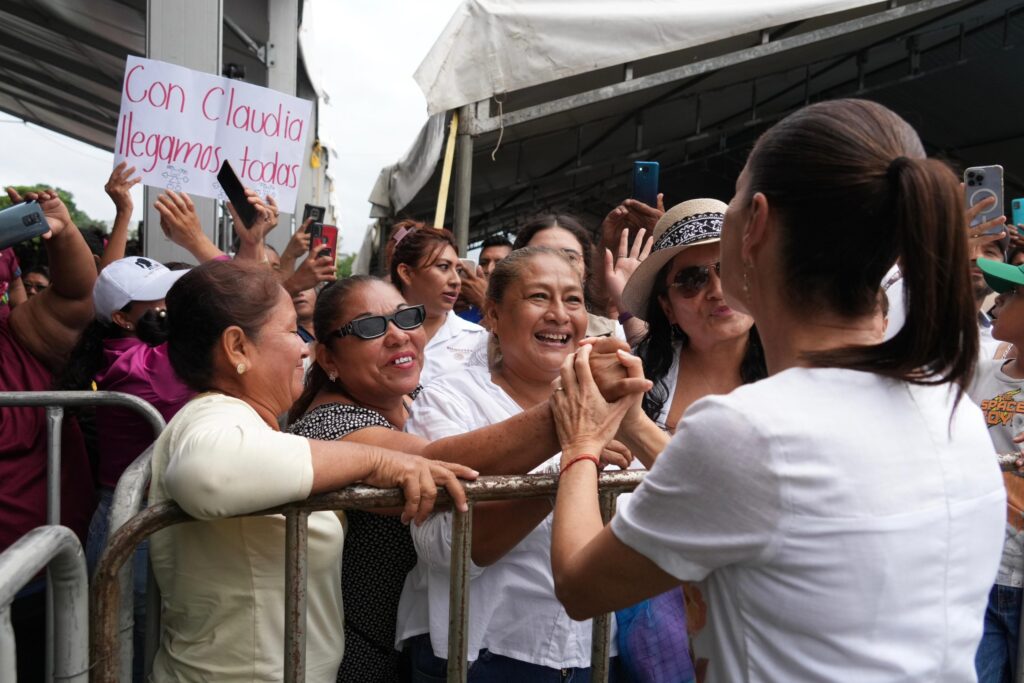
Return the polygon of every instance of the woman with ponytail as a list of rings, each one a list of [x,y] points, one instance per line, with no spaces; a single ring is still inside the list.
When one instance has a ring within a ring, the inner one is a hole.
[[[881,105],[857,99],[820,102],[791,114],[762,135],[751,152],[725,216],[721,246],[722,287],[729,307],[751,315],[762,339],[768,378],[700,401],[688,408],[671,440],[655,438],[636,398],[607,402],[613,388],[595,383],[587,346],[562,368],[562,390],[552,395],[565,464],[593,452],[617,431],[639,457],[644,447],[661,451],[647,478],[606,527],[600,519],[594,467],[563,469],[556,505],[552,560],[558,596],[575,619],[607,612],[687,582],[697,670],[706,682],[742,680],[975,681],[974,661],[990,586],[999,566],[1006,498],[983,418],[964,392],[977,359],[978,337],[968,269],[967,230],[957,178],[942,162],[927,159],[917,134],[903,119]],[[879,281],[898,258],[902,267],[907,305],[905,325],[885,342],[878,321]],[[641,375],[640,360],[622,353],[619,358],[633,376]]]

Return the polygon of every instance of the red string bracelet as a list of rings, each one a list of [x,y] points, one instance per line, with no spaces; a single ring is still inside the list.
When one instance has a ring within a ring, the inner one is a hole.
[[[600,459],[594,455],[584,454],[571,459],[560,471],[560,475],[565,473],[567,470],[578,462],[587,460],[593,462],[599,471],[600,468]]]

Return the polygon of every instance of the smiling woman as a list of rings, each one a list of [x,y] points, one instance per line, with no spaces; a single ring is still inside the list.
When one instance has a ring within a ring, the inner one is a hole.
[[[269,269],[232,262],[209,262],[187,273],[167,293],[169,357],[176,372],[193,390],[201,392],[178,412],[153,446],[150,504],[171,500],[200,522],[157,531],[151,538],[151,563],[163,597],[161,645],[153,665],[153,680],[281,680],[283,676],[284,552],[285,522],[283,516],[237,517],[354,483],[402,488],[407,502],[402,518],[422,520],[433,504],[435,487],[445,485],[464,508],[464,493],[454,476],[473,478],[473,471],[378,447],[311,439],[278,431],[278,418],[302,392],[303,362],[309,347],[299,338],[293,302]],[[344,649],[340,576],[344,513],[314,512],[309,515],[309,623],[306,658],[307,681],[334,681]]]

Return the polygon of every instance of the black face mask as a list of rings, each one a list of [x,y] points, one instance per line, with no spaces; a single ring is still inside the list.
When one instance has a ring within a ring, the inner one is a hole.
[[[137,321],[135,327],[136,334],[139,339],[151,347],[157,346],[167,341],[168,335],[168,322],[166,310],[161,309],[157,310],[149,309]]]

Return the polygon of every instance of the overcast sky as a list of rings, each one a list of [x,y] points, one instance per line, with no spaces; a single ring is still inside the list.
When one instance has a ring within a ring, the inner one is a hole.
[[[334,145],[335,156],[329,165],[335,181],[338,221],[345,237],[341,251],[357,250],[370,218],[367,198],[381,168],[400,159],[427,118],[425,101],[412,75],[458,6],[460,0],[375,0],[368,2],[313,0],[308,3],[303,30],[308,34],[312,75],[329,96],[330,104],[321,111],[321,134]],[[71,191],[79,207],[95,219],[113,221],[114,208],[102,189],[112,167],[112,154],[0,113],[0,181],[3,185],[45,183]],[[140,218],[141,189],[135,193],[136,218]]]

